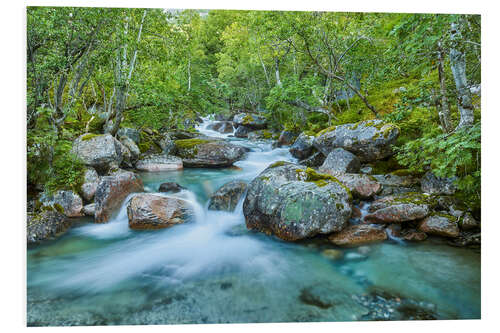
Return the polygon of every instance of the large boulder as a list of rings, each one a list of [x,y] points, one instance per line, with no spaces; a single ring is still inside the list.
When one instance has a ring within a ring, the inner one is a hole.
[[[97,172],[94,168],[88,168],[86,169],[84,177],[84,182],[81,187],[81,191],[83,198],[87,201],[91,201],[93,198],[96,191],[99,180],[99,176]]]
[[[313,135],[309,135],[304,132],[299,135],[290,148],[290,152],[296,159],[302,160],[310,156],[313,152],[314,147],[313,146],[313,142],[315,137]]]
[[[299,134],[290,131],[284,130],[280,133],[280,134],[277,145],[279,147],[285,146],[289,146],[293,144],[296,139],[298,135]]]
[[[130,201],[127,207],[127,212],[129,224],[129,227],[133,229],[158,229],[170,227],[176,224],[184,223],[189,217],[191,210],[187,201],[178,198],[166,197],[148,193],[142,193],[134,196]]]
[[[111,135],[109,134],[98,135],[89,133],[88,134],[84,134],[79,137],[73,142],[72,153],[78,157],[86,165],[94,168],[101,173],[105,173],[109,170],[118,168],[123,159],[122,152],[122,144]]]
[[[235,162],[243,158],[246,152],[243,147],[221,141],[198,139],[187,139],[185,140],[176,140],[173,154],[181,158],[184,166],[190,168],[205,167],[209,168],[218,167],[226,167],[230,166]]]
[[[253,130],[266,128],[267,124],[267,120],[263,117],[255,114],[247,113],[240,113],[235,115],[233,119],[233,123],[239,126],[242,125]]]
[[[387,235],[384,229],[378,226],[368,225],[352,225],[346,228],[338,233],[333,234],[328,237],[329,241],[336,245],[349,247],[350,246],[359,246],[383,241],[387,239]]]
[[[247,187],[247,183],[240,181],[232,181],[225,184],[210,196],[210,201],[208,209],[213,210],[221,210],[230,212],[234,211],[240,199],[244,193]]]
[[[421,182],[421,188],[422,192],[432,194],[441,194],[450,195],[454,194],[456,190],[456,186],[454,184],[455,178],[441,178],[436,176],[431,172],[429,171],[422,177]]]
[[[135,144],[139,144],[140,140],[140,131],[136,129],[132,128],[120,128],[117,133],[117,135],[119,138],[126,137],[132,140]]]
[[[328,172],[347,173],[358,173],[360,169],[361,165],[359,158],[353,154],[347,151],[342,148],[336,148],[329,153],[325,160],[323,164],[319,169],[321,172],[328,170]]]
[[[437,215],[432,215],[426,218],[420,223],[418,228],[419,230],[428,234],[441,236],[454,238],[459,236],[460,231],[455,217],[446,215],[436,214]]]
[[[111,216],[112,212],[120,206],[125,198],[130,194],[136,192],[141,192],[144,190],[142,181],[135,173],[123,170],[119,170],[110,175],[101,177],[96,191],[94,200],[96,205],[95,208],[95,221],[99,223],[108,222]]]
[[[55,209],[46,209],[37,214],[33,213],[28,213],[27,218],[27,243],[32,244],[55,237],[67,230],[71,226],[71,222],[67,219],[65,215]]]
[[[344,228],[351,214],[351,196],[349,190],[343,186],[332,176],[317,173],[311,168],[305,169],[299,165],[285,162],[276,162],[270,166],[249,184],[243,207],[247,228],[275,235],[284,240],[293,241],[314,236],[318,234],[327,234],[340,231]]]
[[[406,193],[401,195],[384,197],[373,202],[369,208],[370,214],[366,215],[364,219],[366,222],[373,223],[398,223],[417,220],[425,218],[430,214],[432,206],[429,202],[430,199],[423,195],[418,193]]]
[[[372,120],[330,127],[318,133],[314,141],[314,146],[326,156],[336,148],[342,148],[353,153],[363,162],[367,162],[385,158],[393,154],[392,147],[399,135],[399,128],[395,125],[389,123],[385,123],[380,120]]]
[[[163,171],[178,170],[183,169],[183,163],[181,158],[174,156],[167,155],[161,154],[154,155],[149,155],[142,158],[136,162],[136,169],[140,171],[153,172],[159,171]]]

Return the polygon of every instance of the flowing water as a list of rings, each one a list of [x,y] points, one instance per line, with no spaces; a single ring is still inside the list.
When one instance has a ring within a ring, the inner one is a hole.
[[[322,255],[322,250],[332,247],[324,243],[286,243],[274,237],[246,230],[241,200],[234,213],[207,211],[208,195],[225,183],[235,179],[250,181],[270,164],[279,160],[295,161],[286,148],[271,149],[270,142],[249,142],[206,130],[206,121],[198,128],[203,134],[221,137],[251,149],[246,158],[236,163],[237,168],[215,169],[195,169],[141,174],[147,192],[156,192],[161,182],[174,181],[188,189],[174,195],[190,201],[195,211],[192,221],[167,229],[148,231],[135,231],[128,228],[126,204],[130,196],[108,224],[94,224],[90,218],[82,218],[64,235],[58,239],[28,249],[27,300],[28,325],[84,325],[220,323],[366,320],[369,309],[353,303],[353,296],[368,294],[376,290],[431,306],[438,319],[480,318],[480,254],[471,250],[454,248],[435,240],[413,245],[391,241],[371,246],[361,255],[354,249],[344,250],[344,260],[333,261]],[[327,309],[304,303],[300,295],[304,289],[316,285],[328,285],[329,294],[342,296],[345,300]]]

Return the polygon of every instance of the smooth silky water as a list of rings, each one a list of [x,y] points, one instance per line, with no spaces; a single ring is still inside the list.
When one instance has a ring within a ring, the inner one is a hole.
[[[333,261],[320,254],[328,245],[286,243],[274,237],[246,230],[241,200],[234,213],[206,210],[209,195],[226,182],[238,179],[250,181],[270,164],[280,160],[295,161],[286,148],[271,149],[270,143],[236,139],[207,130],[207,120],[198,128],[202,133],[227,139],[251,149],[245,160],[234,163],[237,167],[222,169],[195,169],[141,174],[147,192],[156,192],[161,182],[174,181],[188,189],[172,195],[191,201],[195,213],[192,221],[167,229],[148,231],[133,231],[128,228],[126,205],[132,194],[107,224],[96,224],[89,218],[78,219],[67,233],[58,239],[27,249],[27,325],[90,325],[149,324],[274,322],[362,320],[368,310],[350,301],[352,295],[361,295],[377,290],[422,302],[434,304],[439,319],[480,318],[480,254],[472,250],[456,248],[432,240],[419,244],[401,244],[391,241],[371,246],[367,260],[348,260]],[[303,303],[300,298],[301,289],[320,284],[329,284],[332,291],[348,300],[326,309]],[[352,248],[344,252],[357,252]]]

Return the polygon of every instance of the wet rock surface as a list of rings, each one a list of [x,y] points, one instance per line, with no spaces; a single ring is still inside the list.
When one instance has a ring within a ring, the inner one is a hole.
[[[161,184],[160,185],[158,191],[159,192],[167,192],[176,193],[186,189],[186,188],[182,186],[177,183],[173,182],[166,182]]]
[[[154,194],[145,193],[135,195],[130,201],[127,207],[127,214],[130,228],[135,229],[157,229],[166,228],[186,222],[190,214],[190,209],[188,203],[184,200],[178,198],[158,196]]]
[[[378,226],[366,225],[360,224],[362,225],[353,225],[349,226],[338,233],[333,234],[328,237],[329,241],[338,246],[352,247],[375,243],[383,241],[387,239],[387,235],[384,229]]]
[[[210,196],[210,200],[209,204],[208,209],[213,210],[221,210],[230,212],[234,211],[238,203],[245,191],[247,187],[247,183],[242,181],[232,181],[225,184]]]
[[[454,238],[459,236],[459,230],[458,225],[455,218],[451,216],[437,215],[432,215],[423,220],[420,224],[418,229],[423,232],[429,234],[441,236]]]

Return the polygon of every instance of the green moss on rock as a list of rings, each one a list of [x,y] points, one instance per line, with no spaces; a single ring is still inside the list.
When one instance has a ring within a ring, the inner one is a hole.
[[[83,135],[81,138],[82,141],[87,141],[99,136],[101,135],[99,134],[90,133]]]

